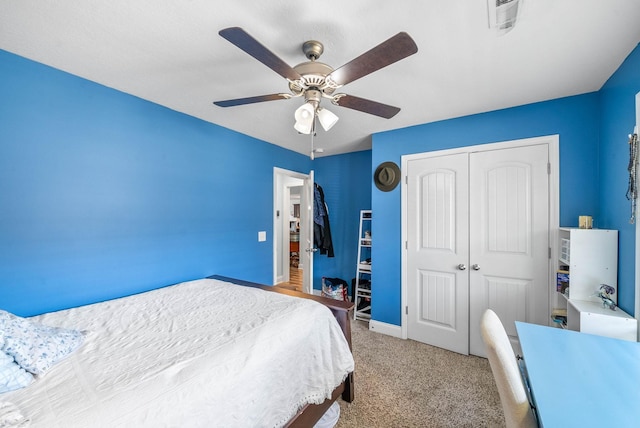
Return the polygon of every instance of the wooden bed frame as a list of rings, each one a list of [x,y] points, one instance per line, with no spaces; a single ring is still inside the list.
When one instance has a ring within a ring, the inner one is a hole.
[[[218,275],[208,276],[208,278],[224,281],[244,286],[259,288],[264,290],[301,298],[313,300],[318,302],[328,307],[335,317],[343,332],[351,350],[352,350],[351,331],[351,326],[350,322],[354,306],[353,302],[341,301],[309,294],[274,286],[270,286]],[[311,427],[320,419],[335,400],[340,396],[347,402],[352,402],[354,398],[354,373],[352,372],[347,376],[346,380],[333,391],[331,398],[326,400],[320,404],[308,404],[287,423],[286,427],[295,428]]]

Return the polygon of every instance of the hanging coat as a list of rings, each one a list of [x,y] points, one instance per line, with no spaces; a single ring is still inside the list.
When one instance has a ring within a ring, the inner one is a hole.
[[[314,241],[315,245],[319,250],[321,254],[325,254],[329,257],[334,257],[334,252],[331,235],[328,212],[328,208],[324,199],[324,193],[321,187],[317,183],[314,186]]]

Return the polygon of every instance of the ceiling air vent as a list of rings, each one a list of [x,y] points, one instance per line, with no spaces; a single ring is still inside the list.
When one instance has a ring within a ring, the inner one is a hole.
[[[488,11],[489,27],[497,30],[499,34],[504,34],[512,30],[516,23],[520,11],[522,7],[522,0],[487,0],[488,6]]]

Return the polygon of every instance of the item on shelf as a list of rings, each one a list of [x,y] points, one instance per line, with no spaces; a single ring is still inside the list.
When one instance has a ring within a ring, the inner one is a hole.
[[[593,220],[592,216],[579,216],[579,228],[582,229],[592,229],[593,225]]]
[[[370,280],[369,280],[361,278],[360,279],[357,284],[360,289],[366,290],[370,290],[371,288],[371,284]],[[351,285],[352,289],[356,289],[356,278],[352,278]]]
[[[556,324],[561,328],[566,328],[567,322],[567,318],[566,316],[556,315],[551,317],[552,321]]]
[[[553,308],[552,311],[551,315],[554,316],[565,316],[566,318],[567,313],[567,309],[565,308]]]
[[[371,306],[371,302],[370,298],[361,298],[357,306],[357,311],[364,313],[370,314]]]
[[[566,328],[567,324],[567,309],[563,308],[553,308],[551,312],[551,319],[555,324],[558,327],[562,328]]]
[[[601,284],[600,288],[594,295],[602,300],[603,307],[608,308],[612,310],[616,310],[616,305],[612,299],[612,295],[615,294],[615,289],[607,284]]]
[[[568,294],[567,289],[568,291],[569,285],[569,270],[567,269],[559,269],[557,272],[557,281],[556,288],[557,292],[561,293],[562,294]]]

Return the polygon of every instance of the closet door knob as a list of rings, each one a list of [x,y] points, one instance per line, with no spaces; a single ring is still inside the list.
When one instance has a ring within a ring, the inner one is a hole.
[[[460,264],[456,267],[460,270],[466,270],[466,265],[464,264]]]
[[[476,270],[480,270],[480,265],[478,264],[474,264],[473,266],[472,264],[472,269],[478,271]]]

